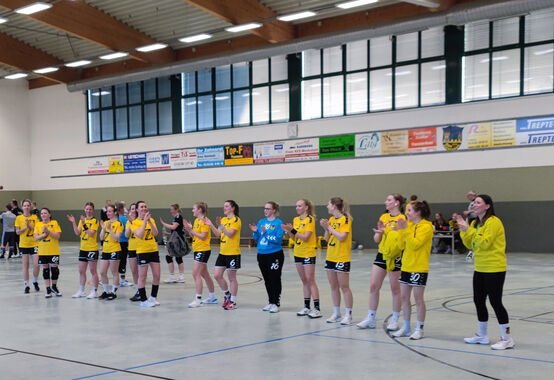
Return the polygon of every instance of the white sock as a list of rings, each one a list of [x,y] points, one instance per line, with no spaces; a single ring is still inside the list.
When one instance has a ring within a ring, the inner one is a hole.
[[[24,284],[26,287],[29,286],[28,281],[26,280],[24,280]]]
[[[135,284],[136,291],[138,292],[139,289],[138,284]]]
[[[34,277],[33,280],[34,283],[37,283],[38,281],[38,277]]]
[[[400,313],[398,312],[393,311],[392,314],[392,318],[391,316],[392,321],[396,321],[394,322],[398,321]]]
[[[351,316],[352,310],[352,308],[345,308],[345,316]]]
[[[334,306],[334,313],[338,315],[340,315],[340,306]]]
[[[112,293],[116,294],[114,293],[117,291],[118,287],[114,285],[112,285]]]
[[[232,301],[230,302],[235,302],[236,300],[236,296],[231,295],[230,299]]]
[[[410,320],[403,320],[403,329],[406,331],[411,331],[410,322]]]
[[[200,294],[196,294],[196,299],[199,299],[199,301],[202,297],[202,295]]]
[[[230,292],[227,290],[223,290],[223,294],[225,298],[228,294]]]
[[[209,292],[209,297],[207,298],[212,299],[216,298],[215,297],[215,293],[213,292]]]
[[[501,335],[504,340],[506,340],[510,339],[510,327],[508,323],[506,324],[500,324],[501,331]]]
[[[417,321],[417,325],[416,330],[423,330],[424,324],[424,322],[422,321]]]
[[[84,285],[80,285],[79,287],[79,291],[82,292],[84,292],[85,288],[85,286]]]
[[[369,310],[368,313],[368,319],[375,319],[376,317],[376,310]]]
[[[109,285],[107,284],[102,283],[104,284],[102,284],[104,292],[108,293],[109,291]]]
[[[488,322],[487,321],[483,322],[479,321],[478,324],[478,335],[482,337],[487,336],[487,326]]]

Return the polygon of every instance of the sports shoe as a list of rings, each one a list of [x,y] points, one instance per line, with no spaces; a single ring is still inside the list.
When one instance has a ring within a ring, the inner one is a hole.
[[[176,282],[179,283],[185,283],[184,274],[180,274],[179,277],[178,277]]]
[[[230,296],[224,296],[224,300],[222,306],[225,310],[226,309],[228,305],[231,301],[230,300]]]
[[[279,307],[275,304],[271,304],[268,310],[270,314],[271,313],[278,313],[279,311]]]
[[[387,331],[395,331],[399,329],[398,321],[391,320],[387,326]]]
[[[177,280],[173,274],[170,274],[164,281],[164,283],[176,283],[177,281]]]
[[[340,321],[341,317],[341,315],[336,313],[334,313],[325,321],[328,323],[335,323]]]
[[[192,302],[188,304],[188,307],[191,308],[196,308],[201,306],[202,304],[202,303],[201,299],[199,299],[195,298]]]
[[[487,336],[480,336],[477,334],[476,333],[473,337],[465,338],[464,337],[464,342],[468,344],[482,344],[486,345],[490,343],[489,337]]]
[[[270,303],[267,304],[267,305],[262,308],[262,311],[269,311],[272,304]]]
[[[35,291],[38,291],[36,292],[40,291],[40,286],[39,288],[38,282],[33,282],[33,285],[35,289]]]
[[[391,334],[394,337],[407,337],[412,335],[411,330],[406,330],[403,328],[400,329],[396,331]]]
[[[26,294],[29,294],[30,292],[30,287],[28,286],[26,286],[24,290],[25,295]]]
[[[108,293],[107,301],[108,300],[113,300],[118,297],[117,296],[116,294],[112,292],[113,293]]]
[[[309,309],[305,307],[303,308],[295,314],[298,316],[307,316],[309,314],[310,310],[311,309]]]
[[[51,290],[52,288],[52,292],[57,296],[55,297],[61,297],[62,295],[62,294],[58,289],[56,285],[52,285]]]
[[[412,340],[418,340],[423,338],[424,337],[424,333],[423,330],[416,329],[410,336],[409,339]]]
[[[52,298],[52,294],[51,289],[47,289],[47,291],[45,295],[45,298]]]
[[[91,290],[89,294],[88,294],[86,298],[88,299],[92,299],[97,298],[97,294],[95,290]]]
[[[134,296],[128,299],[131,301],[134,302],[141,301],[139,292],[136,292]]]
[[[155,297],[150,296],[148,299],[148,301],[154,304],[154,306],[159,306],[160,304]]]
[[[107,299],[109,295],[108,293],[104,291],[98,298],[101,299]]]
[[[365,319],[356,325],[358,328],[363,329],[368,329],[366,328],[374,329],[376,326],[376,319],[374,318],[367,318]]]
[[[119,287],[128,287],[134,285],[127,280],[125,279],[123,280],[121,280],[119,284]]]
[[[141,307],[149,307],[147,308],[155,307],[156,305],[148,300],[144,301],[141,301],[140,304]]]
[[[320,310],[316,308],[311,309],[307,315],[307,316],[312,319],[321,318],[322,316],[322,314]]]
[[[224,306],[225,310],[232,310],[237,308],[238,307],[236,303],[237,302],[233,302],[229,300],[229,301],[226,306],[225,308]]]
[[[72,298],[77,298],[84,297],[86,295],[84,291],[79,290],[74,294],[73,293]]]
[[[352,316],[350,315],[346,315],[340,322],[341,325],[348,325],[352,324]]]
[[[491,345],[491,349],[496,350],[502,350],[509,349],[513,348],[515,344],[512,338],[508,338],[506,341],[504,338],[502,338],[495,344]]]
[[[205,305],[208,304],[217,304],[217,298],[213,297],[214,298],[209,298],[201,300],[201,304]]]

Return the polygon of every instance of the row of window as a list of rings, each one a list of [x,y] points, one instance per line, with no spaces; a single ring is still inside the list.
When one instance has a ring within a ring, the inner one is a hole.
[[[503,20],[475,22],[464,26],[462,51],[458,51],[461,79],[447,77],[446,58],[456,48],[445,44],[446,34],[442,27],[402,35],[381,37],[348,43],[336,47],[306,50],[301,55],[277,56],[250,62],[244,62],[142,81],[100,88],[87,91],[88,142],[97,142],[176,133],[181,133],[311,119],[443,104],[447,102],[445,89],[455,87],[450,81],[462,80],[459,98],[463,102],[554,91],[554,8]]]

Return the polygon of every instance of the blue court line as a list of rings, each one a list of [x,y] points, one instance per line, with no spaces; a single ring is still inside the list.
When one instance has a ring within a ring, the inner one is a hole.
[[[462,350],[456,349],[442,348],[438,347],[417,345],[411,344],[406,345],[413,348],[418,348],[452,352],[469,354],[483,356],[489,356],[497,358],[510,359],[529,361],[551,364],[554,364],[554,361],[537,359],[521,357],[517,356],[501,355],[489,353],[484,353]],[[357,338],[344,337],[322,334],[317,333],[313,333],[312,335],[331,338],[337,339],[359,341],[375,343],[388,344],[397,344],[393,342],[386,342],[374,340]]]
[[[337,330],[343,328],[352,327],[348,325],[340,326],[327,329],[316,330],[316,331],[299,334],[278,338],[251,343],[231,347],[209,351],[201,353],[184,356],[163,361],[156,362],[125,368],[124,371],[129,371],[141,368],[153,366],[192,358],[234,350],[264,344],[282,341],[295,338],[317,334],[321,332]],[[72,379],[75,380],[79,380],[92,378],[117,373],[120,371],[109,371],[91,375]]]

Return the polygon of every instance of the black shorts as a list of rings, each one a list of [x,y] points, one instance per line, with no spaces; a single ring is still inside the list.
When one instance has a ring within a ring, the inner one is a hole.
[[[40,265],[44,265],[48,264],[53,265],[59,264],[60,259],[59,255],[39,255],[39,263]]]
[[[9,244],[9,246],[13,248],[15,246],[16,242],[16,234],[14,231],[8,232],[4,231],[2,235],[2,246],[7,246],[5,245]]]
[[[225,255],[219,254],[215,264],[215,267],[223,267],[229,270],[236,270],[240,269],[241,265],[241,256],[239,255]]]
[[[78,261],[86,262],[97,261],[99,256],[99,252],[98,250],[94,251],[88,251],[80,250],[79,255]]]
[[[136,250],[128,250],[128,258],[130,259],[134,259],[132,258],[136,259],[137,257],[137,255]]]
[[[21,248],[20,246],[19,250],[21,254],[24,254],[33,255],[38,253],[38,247],[25,248]]]
[[[204,263],[208,264],[207,263],[211,254],[211,250],[207,250],[209,251],[202,251],[194,252],[194,260],[195,262]]]
[[[154,252],[142,253],[138,253],[137,256],[138,266],[142,266],[147,265],[151,263],[160,263],[159,253],[160,252],[156,251]]]
[[[107,261],[105,260],[112,261],[119,261],[121,258],[121,251],[116,251],[118,252],[105,253],[107,252],[102,252],[101,260]]]
[[[385,270],[386,272],[386,263],[381,253],[377,253],[376,257],[373,263],[375,265]],[[395,259],[395,263],[394,268],[392,271],[400,271],[401,269],[401,256],[400,256]]]
[[[401,274],[399,281],[401,283],[413,286],[424,287],[426,286],[427,279],[428,277],[428,273],[422,273],[406,272],[402,271]]]
[[[302,264],[303,266],[310,265],[315,265],[316,263],[316,257],[302,257],[294,256],[294,260],[295,264]]]
[[[350,262],[338,262],[326,261],[325,270],[330,270],[338,272],[347,273],[351,272],[350,271]]]

